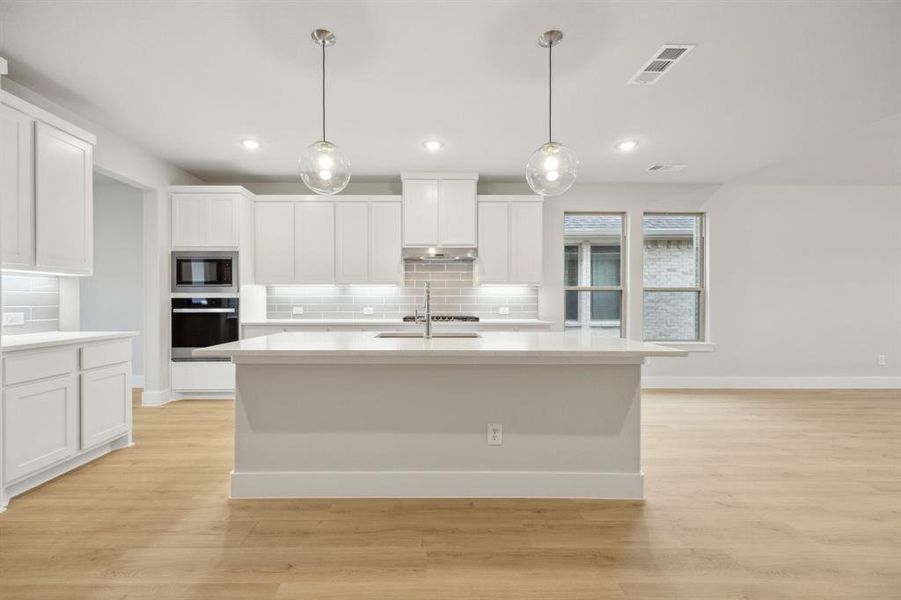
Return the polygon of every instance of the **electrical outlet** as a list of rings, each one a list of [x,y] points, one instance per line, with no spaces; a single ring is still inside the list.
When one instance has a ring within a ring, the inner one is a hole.
[[[880,354],[877,358],[877,364],[880,366],[886,366],[886,355],[884,354]]]
[[[502,424],[498,423],[489,423],[487,426],[487,445],[502,445],[503,439]]]
[[[374,308],[372,307],[368,307],[368,306],[363,308],[363,314],[366,315],[373,315],[374,313]]]
[[[10,312],[6,313],[3,313],[2,326],[15,326],[24,325],[25,321],[25,314],[22,312]]]
[[[509,315],[510,311],[509,307],[503,306],[498,308],[498,310],[499,314],[504,315]]]
[[[302,306],[296,306],[292,307],[292,314],[295,315],[300,315],[304,314],[304,307]]]

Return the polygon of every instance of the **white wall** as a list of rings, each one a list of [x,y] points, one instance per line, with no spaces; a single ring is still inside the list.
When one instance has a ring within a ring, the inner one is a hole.
[[[95,169],[113,178],[144,190],[144,289],[146,297],[144,329],[146,355],[144,404],[159,404],[167,401],[170,395],[169,386],[169,240],[171,206],[168,191],[169,185],[200,184],[205,182],[160,159],[126,139],[99,125],[6,78],[3,82],[4,89],[93,133],[98,137],[93,157]]]
[[[95,178],[94,195],[94,275],[80,282],[80,325],[83,330],[129,330],[142,331],[144,327],[143,194],[141,190],[106,178]],[[138,386],[144,377],[144,334],[133,339],[133,373]]]
[[[694,353],[685,359],[652,359],[645,371],[645,386],[706,387],[901,387],[901,186],[775,186],[753,185],[695,186],[583,185],[544,203],[545,248],[544,279],[540,299],[540,315],[562,328],[563,298],[563,213],[569,211],[626,212],[628,221],[627,259],[631,267],[627,300],[628,338],[641,338],[641,214],[646,211],[707,211],[709,222],[709,333],[716,351]],[[877,365],[878,354],[886,354],[887,366]],[[498,185],[498,191],[523,192]]]

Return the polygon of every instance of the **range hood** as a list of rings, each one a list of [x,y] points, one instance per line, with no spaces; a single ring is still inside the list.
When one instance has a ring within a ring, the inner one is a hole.
[[[403,249],[403,260],[408,261],[435,262],[473,262],[477,257],[477,252],[475,248],[467,247],[409,247]]]

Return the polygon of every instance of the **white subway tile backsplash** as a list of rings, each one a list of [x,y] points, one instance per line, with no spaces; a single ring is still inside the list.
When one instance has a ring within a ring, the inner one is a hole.
[[[22,325],[2,326],[2,332],[4,336],[59,330],[59,282],[57,277],[24,275],[20,274],[2,274],[0,301],[3,313],[22,313],[26,322]]]
[[[459,263],[443,264],[405,263],[405,286],[363,285],[331,286],[316,285],[306,286],[269,286],[267,292],[267,317],[271,319],[373,319],[396,318],[413,314],[423,303],[423,288],[426,281],[432,282],[432,311],[437,314],[469,314],[485,318],[538,318],[538,289],[533,286],[473,286],[473,263]],[[301,305],[304,309],[303,315],[292,315],[292,308]],[[500,315],[498,309],[502,305],[510,308],[510,315]],[[368,306],[374,309],[372,315],[364,315],[363,308]]]

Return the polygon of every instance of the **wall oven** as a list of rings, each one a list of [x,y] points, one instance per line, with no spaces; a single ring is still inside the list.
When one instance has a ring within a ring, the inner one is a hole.
[[[176,293],[238,293],[238,285],[237,252],[172,252],[172,281],[171,292]]]
[[[172,348],[172,361],[215,360],[207,358],[199,359],[190,355],[193,349],[211,346],[239,340],[239,300],[235,297],[192,297],[188,298],[172,298],[171,332]]]

